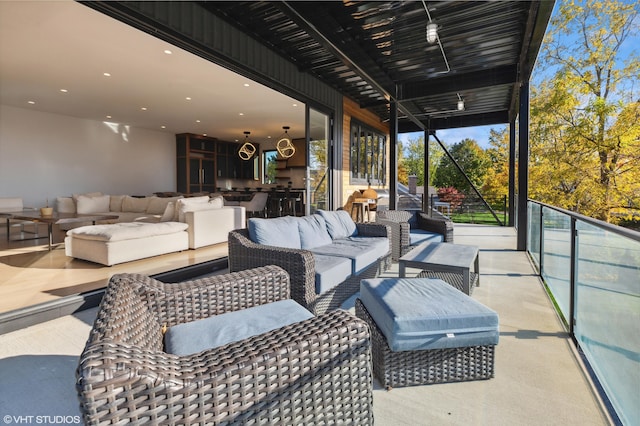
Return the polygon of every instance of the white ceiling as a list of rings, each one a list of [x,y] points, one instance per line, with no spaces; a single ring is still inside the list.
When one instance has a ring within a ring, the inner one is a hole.
[[[291,126],[290,134],[294,137],[304,137],[304,104],[113,19],[74,1],[0,1],[0,104],[94,120],[111,122],[175,134],[186,132],[205,134],[225,140],[243,139],[243,131],[250,131],[253,142],[266,143],[269,136],[276,138],[283,132],[282,125]],[[164,53],[166,49],[172,50],[172,55]]]

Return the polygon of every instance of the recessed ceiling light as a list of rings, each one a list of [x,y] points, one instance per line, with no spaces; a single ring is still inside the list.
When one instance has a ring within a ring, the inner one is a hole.
[[[110,73],[106,72],[105,73],[104,71],[103,76],[108,77],[112,76],[111,75]]]
[[[164,53],[168,55],[171,55],[173,52],[171,50],[167,49],[163,51],[165,52]]]
[[[244,116],[244,113],[240,112],[239,114],[240,116]]]
[[[143,111],[146,111],[147,109],[147,107],[141,107],[142,112]]]
[[[267,136],[268,139],[271,139],[271,136]]]
[[[166,129],[166,126],[164,125],[161,126],[162,129]]]
[[[30,104],[33,105],[35,104],[35,101],[31,100],[27,102]]]
[[[247,83],[244,83],[244,87],[249,87],[251,86]]]
[[[60,92],[66,93],[69,91],[66,89],[60,89]]]
[[[206,138],[207,134],[208,133],[203,133],[203,137],[204,135]]]
[[[110,115],[106,115],[107,120],[108,119],[111,119],[113,117]]]
[[[202,121],[198,119],[197,118],[196,123],[200,123]]]
[[[187,101],[191,101],[193,99],[191,97],[187,97],[185,98]]]

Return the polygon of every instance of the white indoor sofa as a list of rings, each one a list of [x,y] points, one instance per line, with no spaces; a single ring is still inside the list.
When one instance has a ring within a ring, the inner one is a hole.
[[[60,197],[57,201],[57,211],[65,213],[100,213],[118,216],[118,219],[69,229],[65,239],[65,253],[69,256],[108,265],[181,250],[190,249],[226,242],[229,231],[245,227],[245,208],[240,206],[225,206],[221,197],[174,197],[170,198],[118,196],[94,193],[78,195],[73,197]],[[137,226],[129,226],[125,224],[137,224]]]

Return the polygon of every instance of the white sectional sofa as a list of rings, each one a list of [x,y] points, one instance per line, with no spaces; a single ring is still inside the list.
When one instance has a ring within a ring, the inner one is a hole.
[[[210,198],[209,196],[185,198],[137,197],[91,193],[67,197],[60,197],[57,201],[57,212],[76,213],[101,213],[118,216],[117,220],[104,222],[97,225],[82,226],[68,230],[65,240],[65,255],[108,265],[181,250],[198,248],[227,241],[228,232],[245,226],[245,208],[238,206],[225,206],[221,197]],[[137,224],[137,226],[123,226],[126,224]]]

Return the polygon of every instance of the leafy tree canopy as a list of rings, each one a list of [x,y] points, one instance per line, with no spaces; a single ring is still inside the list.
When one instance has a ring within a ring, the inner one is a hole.
[[[490,159],[488,155],[478,144],[475,140],[467,138],[451,146],[449,151],[451,155],[462,169],[467,175],[476,188],[481,187],[484,183],[486,174],[491,165]],[[453,187],[462,192],[467,192],[471,189],[467,181],[455,165],[447,156],[443,156],[436,170],[433,182],[434,186],[439,188],[448,187]]]
[[[639,3],[607,0],[603,1],[569,1],[561,3],[558,13],[553,17],[541,56],[542,71],[536,75],[548,77],[532,87],[530,134],[530,197],[545,202],[608,221],[617,219],[611,216],[622,208],[640,208],[640,129],[638,123],[640,112],[638,79],[640,63],[637,53],[631,49],[627,41],[638,32]]]

